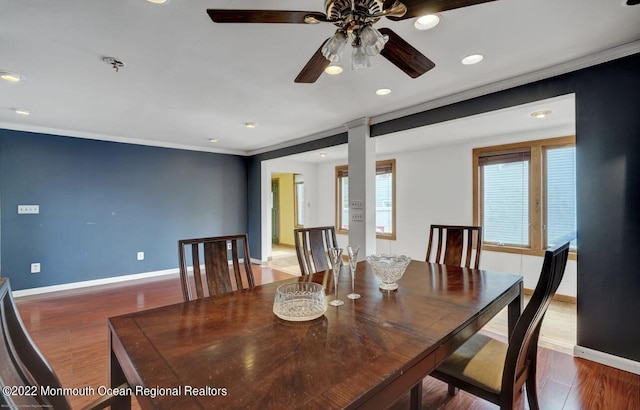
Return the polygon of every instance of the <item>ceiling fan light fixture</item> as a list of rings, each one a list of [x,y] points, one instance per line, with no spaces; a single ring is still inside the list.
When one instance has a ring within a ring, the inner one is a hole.
[[[342,53],[347,42],[347,36],[345,31],[338,29],[333,36],[326,41],[322,48],[322,55],[328,60],[332,62],[338,62]]]
[[[475,54],[464,57],[461,62],[465,65],[471,65],[476,64],[480,62],[484,59],[484,56],[480,54]]]
[[[378,55],[385,45],[386,41],[383,35],[369,23],[360,31],[360,40],[361,44],[365,47],[365,51],[367,55],[372,56]]]
[[[440,21],[440,17],[435,14],[428,14],[430,15],[425,15],[418,18],[414,23],[414,27],[418,30],[427,30],[433,28],[438,25]]]
[[[365,47],[361,45],[353,46],[352,61],[352,67],[351,65],[352,70],[364,69],[370,67],[370,61],[369,57],[365,51]]]
[[[334,64],[332,63],[324,69],[324,71],[326,74],[333,75],[337,75],[343,72],[343,67],[337,64]]]

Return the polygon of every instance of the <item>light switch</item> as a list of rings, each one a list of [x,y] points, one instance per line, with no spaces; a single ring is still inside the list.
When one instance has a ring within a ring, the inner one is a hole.
[[[351,200],[350,203],[350,208],[353,209],[364,209],[364,201],[360,200]]]
[[[363,222],[364,218],[364,217],[363,213],[357,212],[352,212],[351,215],[351,221],[354,222]]]

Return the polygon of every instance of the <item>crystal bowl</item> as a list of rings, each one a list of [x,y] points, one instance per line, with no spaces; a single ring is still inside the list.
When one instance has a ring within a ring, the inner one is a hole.
[[[307,321],[312,320],[324,315],[327,307],[324,288],[319,284],[311,282],[300,282],[281,285],[277,288],[273,307],[273,311],[276,316],[284,320],[291,321]]]
[[[410,258],[404,255],[372,255],[365,257],[371,266],[375,275],[381,280],[379,287],[384,290],[396,290],[398,287],[396,281],[402,277],[411,260]]]

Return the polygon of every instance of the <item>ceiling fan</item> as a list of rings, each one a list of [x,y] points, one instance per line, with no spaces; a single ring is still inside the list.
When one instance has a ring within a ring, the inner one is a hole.
[[[494,0],[325,0],[326,13],[309,11],[248,10],[208,9],[207,13],[215,23],[280,23],[307,24],[330,23],[338,27],[335,34],[323,43],[295,79],[295,83],[314,83],[330,64],[338,62],[345,46],[351,36],[353,50],[352,69],[365,68],[369,66],[369,57],[380,54],[412,78],[416,78],[435,67],[434,63],[389,28],[376,29],[372,26],[383,17],[396,21],[473,5],[489,2]]]

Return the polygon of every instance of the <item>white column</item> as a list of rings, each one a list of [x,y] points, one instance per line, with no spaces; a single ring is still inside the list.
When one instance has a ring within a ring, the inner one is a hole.
[[[375,196],[375,169],[376,165],[375,152],[375,143],[370,136],[370,126],[368,117],[345,124],[348,130],[348,166],[349,188],[349,245],[360,245],[359,260],[363,260],[365,256],[376,253],[376,226],[375,221],[376,217]]]

